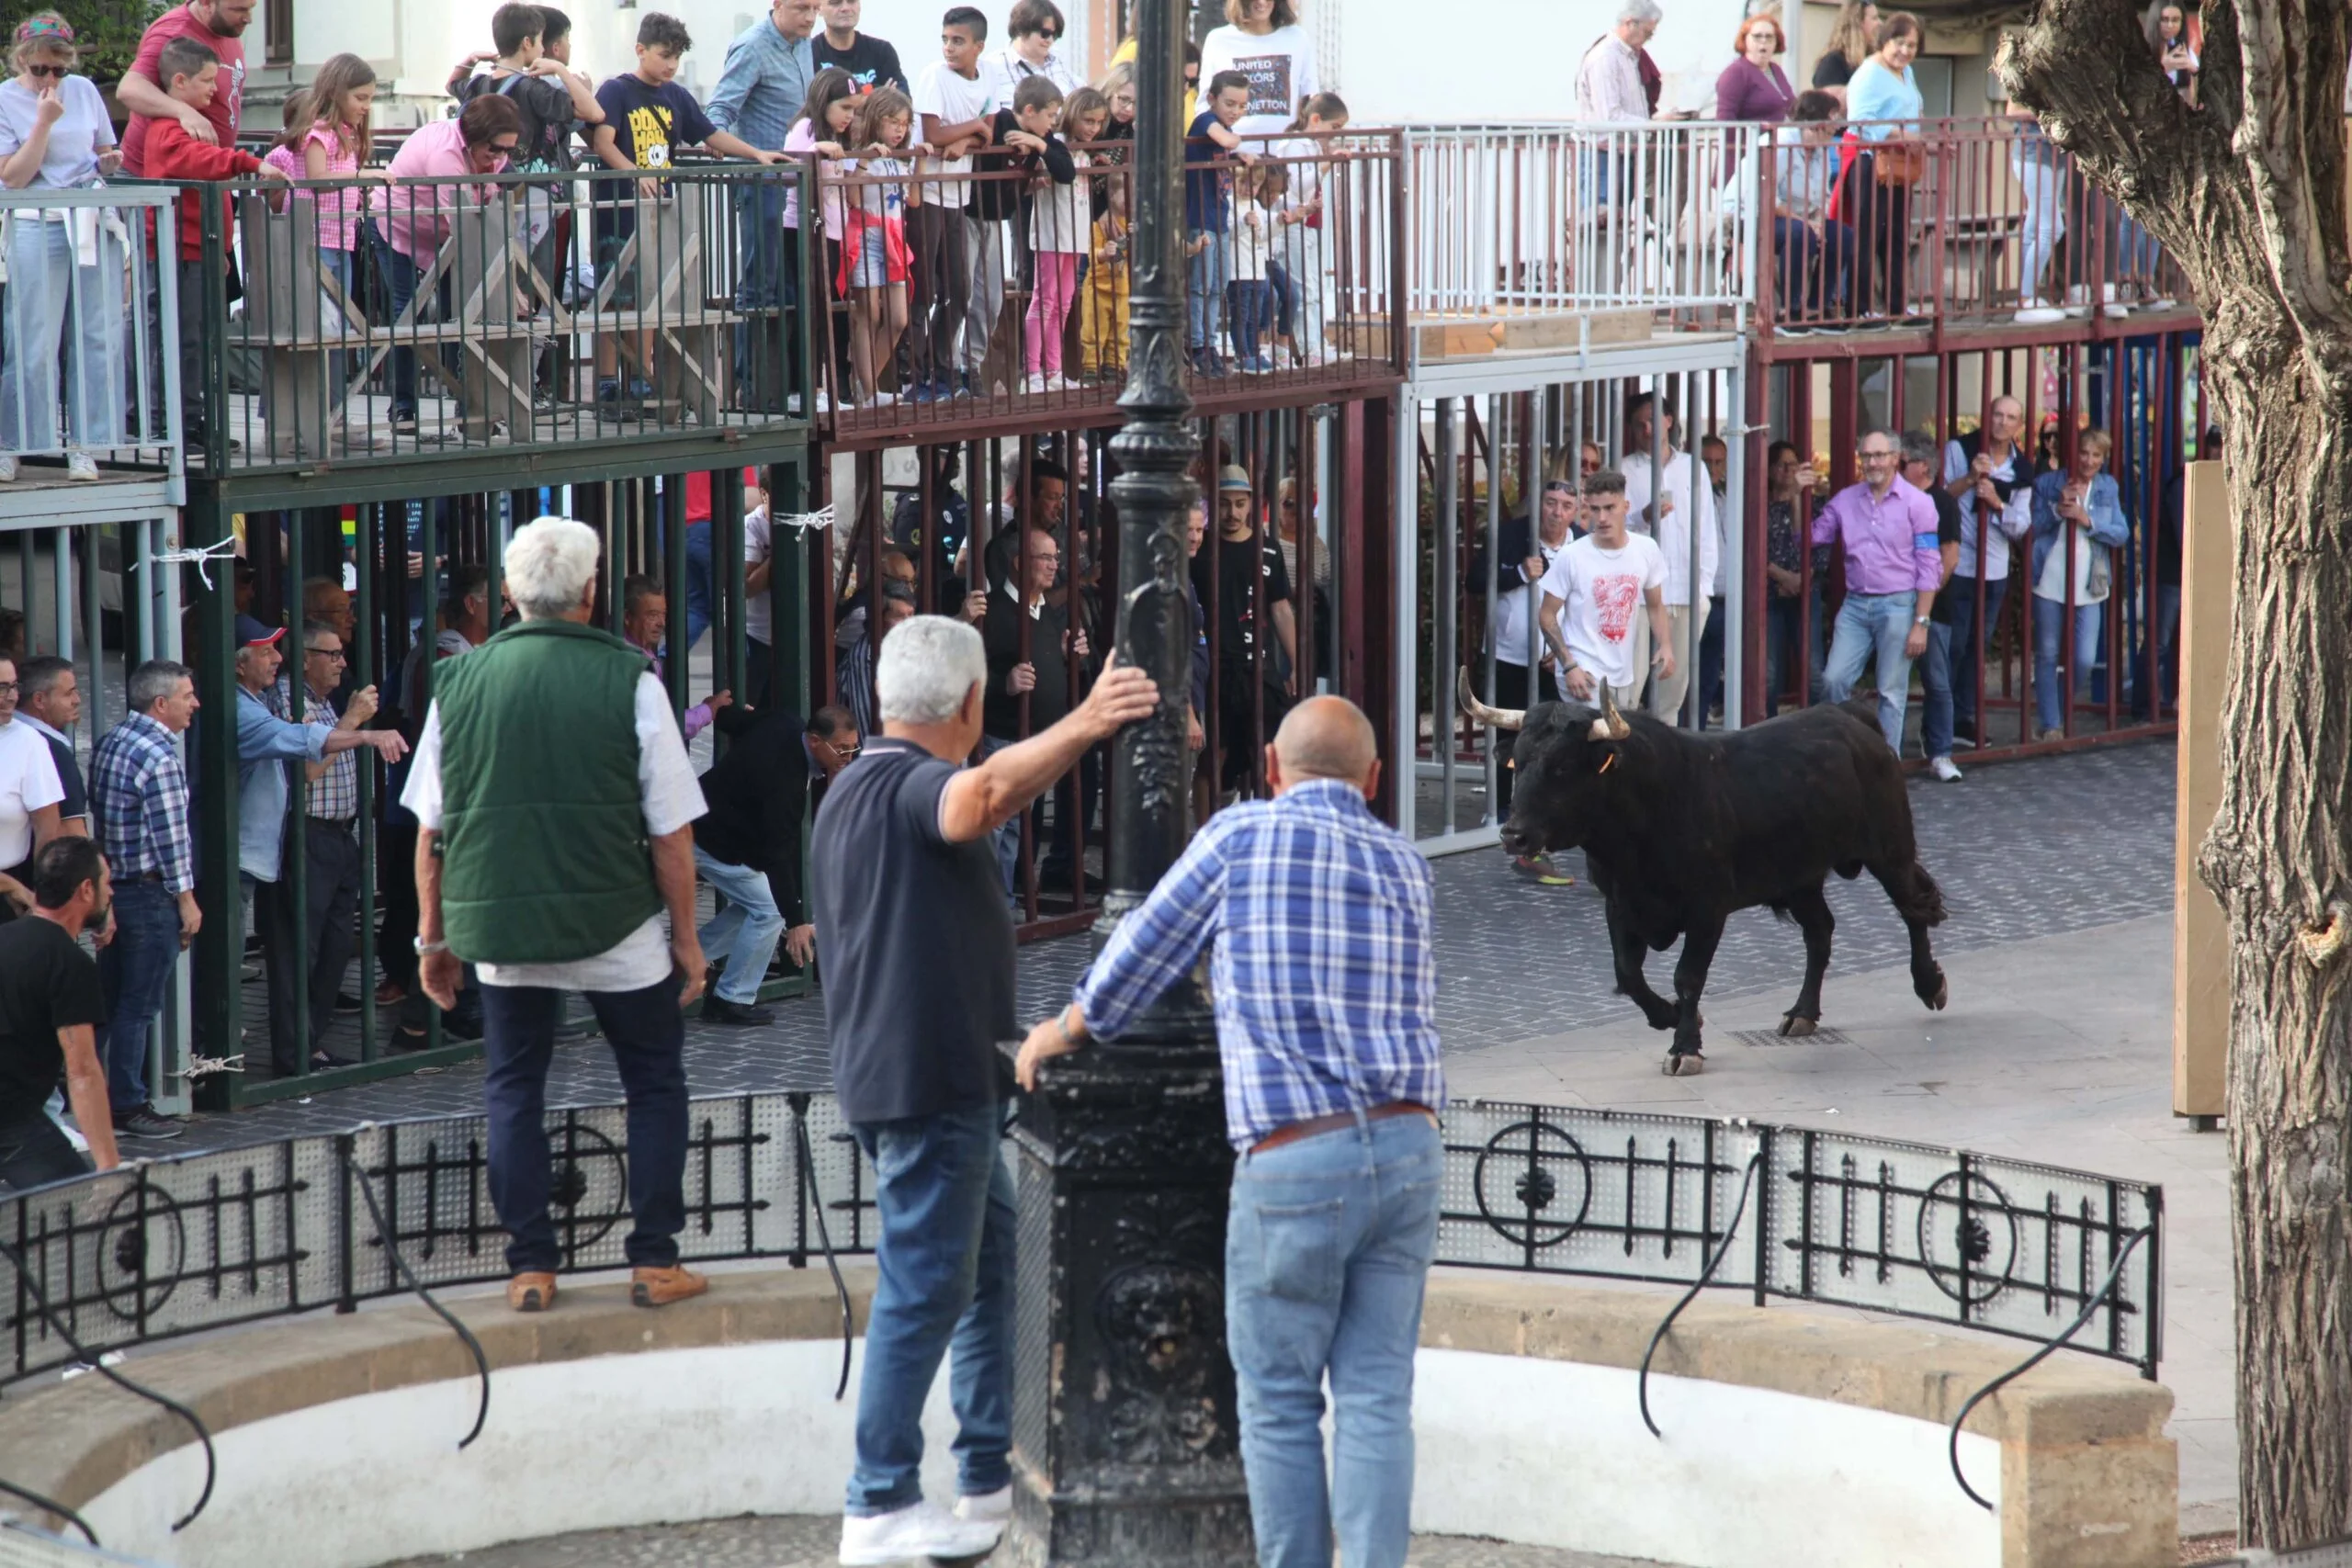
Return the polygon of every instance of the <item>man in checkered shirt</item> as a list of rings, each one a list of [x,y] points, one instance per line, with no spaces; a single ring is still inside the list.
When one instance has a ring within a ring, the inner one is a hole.
[[[1064,1010],[1032,1032],[1019,1064],[1023,1087],[1035,1090],[1039,1064],[1095,1036],[1113,1038],[1209,952],[1229,1137],[1240,1154],[1232,1182],[1226,1257],[1227,1319],[1242,1417],[1241,1444],[1261,1561],[1328,1562],[1334,1536],[1348,1565],[1403,1563],[1412,1489],[1411,1387],[1426,1273],[1434,1251],[1442,1156],[1436,1119],[1444,1097],[1436,1026],[1431,871],[1409,841],[1368,809],[1381,772],[1373,727],[1351,703],[1320,696],[1291,712],[1266,753],[1272,801],[1241,803],[1214,816],[1142,906],[1124,919]],[[1335,1396],[1337,1440],[1348,1457],[1329,1489],[1320,1429],[1326,1373]]]
[[[266,953],[273,1060],[280,1076],[292,1075],[306,1048],[314,1068],[336,1064],[320,1047],[356,946],[362,859],[356,833],[359,805],[357,747],[300,761],[307,780],[307,810],[300,829],[289,833],[288,851],[299,845],[306,856],[305,903],[297,907],[290,867],[262,894],[259,916]],[[378,695],[373,684],[354,692],[340,716],[328,697],[345,680],[349,657],[335,627],[311,619],[301,627],[302,725],[326,729],[360,730],[377,712]],[[279,718],[292,720],[289,668],[268,692],[266,705]],[[296,931],[307,929],[308,972],[295,972]],[[308,993],[307,1036],[298,1026],[298,988]]]

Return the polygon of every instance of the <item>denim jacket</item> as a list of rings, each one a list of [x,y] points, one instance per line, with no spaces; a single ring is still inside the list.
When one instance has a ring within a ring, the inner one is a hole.
[[[2077,585],[2078,600],[2093,601],[2104,598],[2110,573],[2109,550],[2127,542],[2130,528],[2120,508],[2119,486],[2111,474],[2102,471],[2090,483],[2086,502],[2093,521],[2090,532],[2090,581]],[[2055,511],[2071,476],[2064,471],[2041,474],[2034,482],[2030,569],[2025,590],[2029,594],[2039,581],[2050,553],[2071,525]]]
[[[239,866],[242,874],[261,882],[276,882],[280,874],[282,845],[291,794],[285,763],[290,760],[321,761],[332,724],[294,724],[272,715],[260,698],[240,684],[236,692],[237,740],[239,758]]]

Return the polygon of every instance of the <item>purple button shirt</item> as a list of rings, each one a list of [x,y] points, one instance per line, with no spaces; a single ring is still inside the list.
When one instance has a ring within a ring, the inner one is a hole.
[[[1836,495],[1812,525],[1812,540],[1816,544],[1843,542],[1848,592],[1872,595],[1936,591],[1940,581],[1937,511],[1930,498],[1898,475],[1883,499],[1874,498],[1867,483],[1857,483]]]

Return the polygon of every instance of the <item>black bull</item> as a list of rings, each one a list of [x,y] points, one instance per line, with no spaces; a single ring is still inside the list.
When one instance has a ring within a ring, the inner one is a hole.
[[[1930,951],[1928,930],[1946,918],[1940,889],[1917,859],[1910,806],[1899,763],[1865,705],[1814,705],[1738,731],[1690,734],[1647,717],[1551,702],[1524,712],[1491,709],[1477,702],[1463,674],[1464,708],[1480,721],[1519,732],[1511,761],[1519,775],[1502,843],[1514,855],[1582,847],[1593,884],[1604,898],[1617,989],[1635,1001],[1653,1028],[1675,1032],[1665,1070],[1673,1075],[1700,1069],[1702,990],[1728,916],[1761,905],[1800,926],[1807,956],[1803,987],[1780,1028],[1784,1036],[1814,1032],[1835,922],[1823,891],[1830,872],[1852,880],[1866,868],[1882,886],[1908,930],[1914,992],[1932,1010],[1946,1006],[1947,983]],[[1663,950],[1681,939],[1671,1004],[1653,991],[1643,973],[1647,952]]]

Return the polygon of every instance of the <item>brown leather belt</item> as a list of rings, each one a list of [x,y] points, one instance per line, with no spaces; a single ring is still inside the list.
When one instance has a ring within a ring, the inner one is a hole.
[[[1251,1146],[1250,1154],[1264,1153],[1299,1140],[1353,1126],[1359,1119],[1356,1112],[1335,1112],[1283,1125]],[[1375,1122],[1410,1114],[1421,1115],[1436,1124],[1436,1113],[1419,1101],[1399,1100],[1374,1107],[1362,1112],[1362,1121]]]

